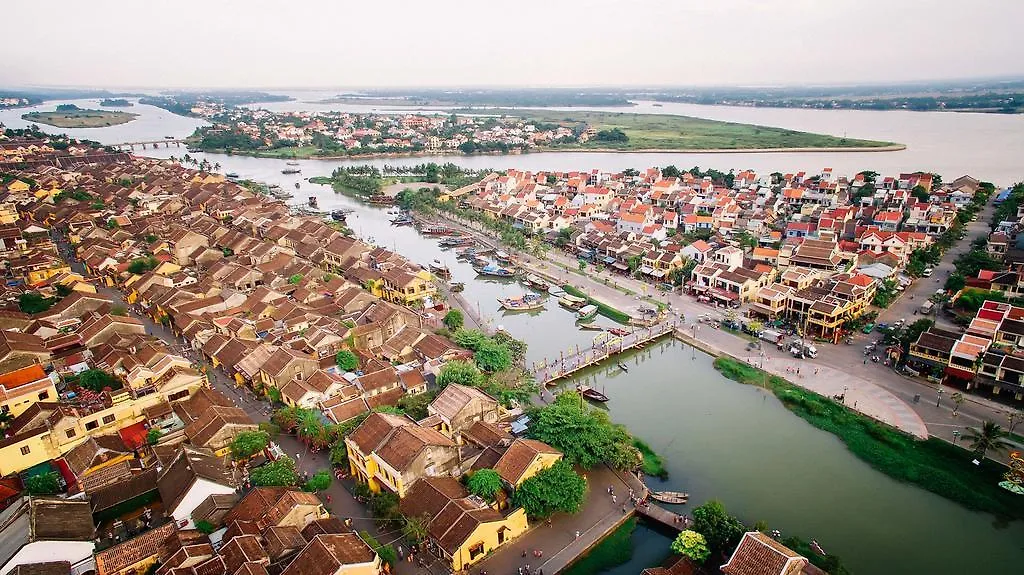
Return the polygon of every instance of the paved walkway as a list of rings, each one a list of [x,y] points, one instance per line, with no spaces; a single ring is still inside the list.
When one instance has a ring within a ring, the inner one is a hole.
[[[634,478],[618,474],[609,468],[603,466],[586,472],[587,488],[586,500],[580,513],[575,515],[557,514],[553,517],[550,525],[540,522],[516,540],[500,548],[490,556],[471,568],[469,572],[475,575],[484,572],[496,575],[511,575],[517,573],[519,568],[528,565],[532,574],[539,573],[538,568],[546,575],[554,575],[565,568],[601,540],[607,534],[634,513],[628,497],[630,487],[637,490],[638,484]],[[617,499],[614,503],[607,491],[609,486],[613,487]],[[536,550],[543,551],[540,559],[534,556]]]

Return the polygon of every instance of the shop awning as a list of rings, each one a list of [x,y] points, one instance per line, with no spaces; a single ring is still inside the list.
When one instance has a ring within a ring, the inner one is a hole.
[[[666,274],[665,270],[654,269],[648,274],[655,278],[663,278]]]
[[[649,275],[655,270],[650,266],[641,266],[640,268],[640,272],[647,275]]]
[[[612,267],[619,270],[623,270],[623,271],[628,269],[628,266],[625,264],[620,262],[616,262],[612,264]]]
[[[603,259],[604,263],[607,264],[612,264],[616,261],[614,257],[608,256]]]
[[[147,437],[148,431],[145,422],[140,422],[122,429],[118,432],[126,446],[132,449],[137,449],[147,444]]]

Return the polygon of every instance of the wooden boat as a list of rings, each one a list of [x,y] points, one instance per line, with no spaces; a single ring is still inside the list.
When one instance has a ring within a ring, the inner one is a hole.
[[[295,182],[294,186],[297,190],[298,189],[300,188],[300,184],[299,182]]]
[[[530,274],[524,279],[524,283],[532,289],[543,292],[549,292],[551,285],[535,274]]]
[[[346,219],[348,214],[352,212],[352,210],[341,209],[337,209],[330,212],[331,218],[336,221],[344,222]]]
[[[597,314],[599,310],[596,305],[587,305],[580,308],[577,312],[577,321],[589,321],[593,319]]]
[[[589,400],[603,403],[609,401],[609,398],[603,393],[586,385],[581,385],[577,387],[577,391],[585,398]]]
[[[443,265],[440,261],[435,259],[429,266],[430,271],[434,274],[441,278],[446,279],[450,278],[452,274],[449,268]]]
[[[513,259],[511,255],[504,251],[498,250],[493,254],[496,260],[502,263],[510,263]]]
[[[604,329],[602,326],[594,324],[579,324],[578,327],[583,330],[603,331]]]
[[[622,362],[618,362],[617,364],[619,368],[626,372],[630,371],[629,370],[627,366],[623,363]]]
[[[559,304],[572,310],[578,310],[588,303],[586,299],[568,294],[566,294],[559,298]]]
[[[544,308],[545,298],[539,295],[530,293],[518,297],[510,298],[497,298],[502,308],[508,311],[530,311]]]
[[[383,194],[375,194],[368,197],[367,201],[371,204],[378,205],[394,205],[394,199],[390,196]]]
[[[398,226],[405,226],[412,225],[415,223],[412,217],[405,215],[401,215],[391,220],[390,221],[391,225]]]
[[[287,164],[285,165],[293,166],[297,166],[301,164],[297,161],[289,161],[285,163]]]
[[[239,178],[239,174],[235,172],[227,172],[229,173],[225,174],[226,178],[231,179],[235,179]]]
[[[448,236],[452,235],[456,232],[450,228],[442,226],[425,226],[420,229],[420,233],[426,236]]]
[[[627,335],[632,332],[628,330],[621,328],[611,328],[607,330],[612,335],[621,337]]]
[[[648,493],[651,498],[663,503],[672,504],[683,504],[687,503],[689,495],[688,493],[669,491],[652,491]]]
[[[312,207],[317,207],[318,205],[318,201],[316,197],[314,196],[309,196],[308,199],[308,205]]]
[[[295,168],[286,168],[281,171],[282,174],[296,174],[301,173],[301,169]]]
[[[464,283],[460,282],[455,282],[450,285],[450,291],[453,293],[458,293],[464,291],[465,287]]]
[[[470,236],[459,236],[457,237],[449,237],[444,239],[439,242],[439,246],[443,248],[447,248],[468,247],[473,245],[476,241]]]
[[[509,278],[514,277],[515,273],[513,270],[492,264],[487,265],[482,267],[474,265],[474,269],[479,275],[497,277]]]

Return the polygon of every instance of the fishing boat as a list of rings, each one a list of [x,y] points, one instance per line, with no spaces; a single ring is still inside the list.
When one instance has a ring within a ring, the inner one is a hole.
[[[308,205],[311,207],[318,207],[318,201],[316,197],[317,196],[309,196],[308,199]]]
[[[273,183],[275,184],[270,184],[268,187],[268,189],[272,191],[281,189],[281,187],[279,184]]]
[[[414,224],[415,222],[411,216],[405,215],[401,215],[389,221],[391,224],[397,226],[406,226]]]
[[[450,285],[450,290],[452,293],[456,293],[464,291],[465,287],[464,283],[460,282],[455,282]]]
[[[289,161],[285,163],[287,164],[285,165],[293,166],[297,166],[301,164],[297,161]]]
[[[294,196],[291,193],[280,190],[271,190],[271,195],[278,199],[290,199]]]
[[[651,498],[663,503],[672,504],[683,504],[687,503],[689,495],[688,493],[669,491],[652,491],[648,493]]]
[[[532,289],[543,292],[549,292],[551,285],[535,274],[530,274],[524,279],[524,283]]]
[[[518,297],[508,298],[497,298],[502,308],[509,311],[530,311],[544,308],[545,298],[542,296],[530,293]]]
[[[336,221],[345,221],[349,213],[352,213],[352,210],[346,209],[335,209],[330,212],[332,219]]]
[[[513,257],[506,252],[499,250],[493,254],[496,260],[502,263],[510,263]]]
[[[453,229],[443,226],[424,226],[419,230],[422,235],[429,236],[449,236],[455,233]]]
[[[294,186],[297,190],[298,189],[300,188],[300,184],[299,182],[295,182]]]
[[[367,199],[368,203],[378,205],[394,205],[394,198],[385,194],[373,194]]]
[[[509,278],[514,277],[515,272],[511,269],[493,264],[489,264],[485,266],[478,266],[474,265],[473,267],[477,274],[485,276]]]
[[[594,324],[579,324],[577,327],[582,330],[600,331],[604,331],[604,328],[602,326]]]
[[[439,260],[435,259],[429,266],[431,272],[439,277],[446,279],[450,278],[452,274],[449,268],[443,265]]]
[[[609,401],[609,398],[603,393],[591,387],[583,385],[577,386],[577,391],[585,398],[589,400],[603,403]]]
[[[281,171],[282,174],[296,174],[301,173],[301,170],[297,168],[286,168]]]
[[[229,179],[235,179],[239,178],[239,174],[235,172],[228,172],[228,173],[224,175]]]
[[[586,299],[568,294],[565,294],[559,298],[559,304],[571,310],[578,310],[588,303]]]
[[[627,366],[623,363],[622,362],[618,362],[617,364],[619,368],[626,372],[630,371],[629,370]]]
[[[439,246],[443,248],[450,248],[467,247],[473,245],[476,241],[470,236],[460,236],[458,237],[451,237],[443,239],[439,242]]]
[[[611,328],[607,331],[612,335],[622,337],[631,333],[629,330],[621,328]]]
[[[457,250],[456,251],[456,258],[462,260],[470,260],[474,259],[486,252],[478,250],[479,249],[475,247],[471,246]]]
[[[599,310],[597,306],[592,304],[584,306],[577,311],[577,321],[589,321],[595,318]]]

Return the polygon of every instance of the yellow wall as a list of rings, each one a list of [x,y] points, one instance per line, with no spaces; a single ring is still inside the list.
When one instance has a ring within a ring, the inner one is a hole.
[[[343,565],[335,575],[380,575],[382,572],[382,568],[380,559],[375,553],[374,560],[371,564],[353,565]]]
[[[4,476],[22,471],[40,463],[60,457],[62,453],[56,450],[49,439],[49,433],[30,437],[22,441],[0,448],[0,475]],[[29,453],[24,454],[20,451],[24,447],[29,448]]]
[[[33,391],[24,395],[14,396],[9,396],[8,400],[0,403],[0,409],[6,407],[12,417],[17,417],[39,400],[39,393],[47,392],[47,397],[44,401],[52,402],[57,400],[58,396],[57,391],[51,380],[51,382],[46,388]]]
[[[8,190],[13,193],[14,192],[22,192],[27,191],[31,188],[25,181],[17,180],[8,184]]]
[[[539,453],[534,459],[523,474],[519,482],[515,487],[519,486],[526,480],[532,477],[541,471],[550,467],[562,458],[562,454],[557,454]]]
[[[457,572],[481,560],[500,546],[498,542],[498,532],[500,528],[506,527],[504,545],[521,535],[527,530],[528,526],[525,510],[519,507],[502,521],[480,524],[463,545],[452,557],[452,569]],[[484,552],[471,559],[469,550],[482,542]]]
[[[69,272],[71,271],[70,267],[66,265],[59,265],[51,268],[29,271],[26,281],[27,283],[32,285],[44,282],[51,277],[60,273]]]

